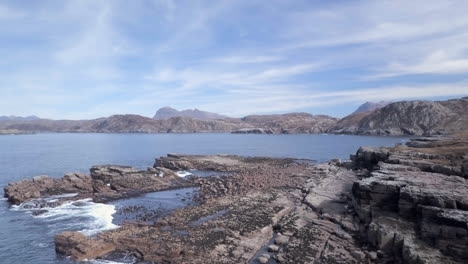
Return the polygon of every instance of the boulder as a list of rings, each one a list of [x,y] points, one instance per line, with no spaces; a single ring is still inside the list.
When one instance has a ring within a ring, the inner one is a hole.
[[[360,147],[355,155],[352,156],[353,164],[354,162],[355,167],[360,168],[364,168],[371,169],[381,161],[385,161],[389,158],[389,153],[387,149],[383,148],[361,147]]]

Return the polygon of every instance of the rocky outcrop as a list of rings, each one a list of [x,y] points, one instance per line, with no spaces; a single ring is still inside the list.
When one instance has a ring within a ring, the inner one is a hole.
[[[243,170],[261,167],[267,167],[286,166],[302,162],[307,160],[300,160],[289,158],[277,159],[279,158],[261,157],[249,157],[234,155],[191,155],[169,154],[165,157],[157,158],[154,164],[155,168],[161,167],[173,170],[203,170],[223,172],[242,172]]]
[[[55,236],[56,252],[62,255],[71,257],[73,259],[79,261],[91,260],[104,255],[108,254],[116,249],[115,245],[98,238],[92,238],[84,235],[78,232],[63,232]]]
[[[112,165],[104,165],[100,166],[95,166],[90,169],[90,175],[78,173],[69,173],[60,179],[51,178],[47,176],[36,176],[31,179],[8,184],[4,189],[5,196],[12,204],[18,204],[36,199],[65,194],[76,194],[76,196],[67,196],[59,198],[60,202],[55,205],[57,205],[68,200],[74,200],[86,198],[92,198],[96,201],[106,201],[143,193],[181,187],[191,186],[194,184],[175,175],[173,171],[163,168],[151,168],[147,170],[140,170],[132,167]]]
[[[372,263],[373,254],[377,260],[376,253],[360,247],[359,241],[354,238],[357,228],[353,226],[352,217],[347,206],[349,192],[356,175],[351,171],[329,164],[316,165],[285,159],[254,159],[238,157],[212,156],[172,156],[171,163],[161,163],[177,169],[183,166],[199,170],[209,167],[230,169],[238,166],[232,175],[200,179],[201,193],[212,196],[203,203],[180,209],[152,224],[128,224],[114,230],[100,234],[99,238],[115,245],[117,250],[123,252],[138,252],[138,258],[142,261],[161,263],[305,263]],[[216,182],[225,177],[224,184]],[[235,159],[238,165],[231,165]]]
[[[93,186],[91,176],[78,173],[70,173],[65,175],[62,179],[56,179],[45,176],[38,176],[34,177],[30,180],[24,180],[17,182],[8,184],[4,189],[4,194],[8,201],[14,204],[19,204],[31,200],[47,196],[57,195],[71,193],[80,193],[90,195],[93,193]]]
[[[392,103],[384,107],[371,112],[353,114],[342,119],[329,132],[336,133],[360,134],[369,135],[428,135],[451,134],[457,132],[466,131],[468,128],[468,97],[444,101],[405,101]]]
[[[418,143],[407,144],[417,147],[399,146],[392,148],[362,148],[352,157],[357,168],[366,170],[367,176],[361,180],[354,183],[352,191],[353,206],[358,218],[361,236],[371,244],[397,260],[407,263],[463,263],[467,257],[468,239],[468,182],[462,177],[465,160],[464,156],[468,151],[467,139],[463,136],[436,140],[423,140]]]

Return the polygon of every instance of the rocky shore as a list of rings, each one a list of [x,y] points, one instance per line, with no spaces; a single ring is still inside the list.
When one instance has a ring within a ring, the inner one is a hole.
[[[90,197],[97,201],[107,201],[147,192],[198,185],[197,203],[163,216],[155,214],[154,218],[123,224],[117,229],[100,233],[92,238],[77,232],[64,232],[56,236],[56,249],[58,253],[79,260],[109,257],[113,254],[127,254],[144,263],[453,263],[465,263],[468,255],[468,135],[458,135],[443,138],[423,138],[390,148],[375,148],[361,147],[350,161],[334,161],[319,165],[307,160],[276,158],[245,157],[228,155],[203,156],[199,155],[169,155],[156,160],[154,167],[144,171],[129,167],[117,166],[98,166],[91,168],[90,175],[68,174],[61,179],[40,177],[11,184],[5,188],[5,196],[14,204],[59,194],[76,192],[76,196],[64,198]],[[207,177],[180,177],[175,173],[181,170],[196,170],[221,172]]]

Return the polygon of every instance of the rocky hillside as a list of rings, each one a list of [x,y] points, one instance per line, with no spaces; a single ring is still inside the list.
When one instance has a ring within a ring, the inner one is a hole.
[[[172,117],[168,119],[158,120],[137,115],[115,115],[105,118],[101,118],[90,120],[53,120],[45,119],[25,121],[21,120],[12,120],[0,122],[0,130],[8,131],[33,132],[66,132],[89,133],[187,133],[216,132],[229,133],[243,130],[248,131],[260,127],[264,131],[268,131],[268,133],[321,133],[329,129],[337,120],[327,116],[316,116],[302,113],[294,114],[262,116],[250,116],[242,119],[232,118],[228,118],[212,120],[203,120],[187,117]]]
[[[210,112],[200,110],[196,109],[190,109],[179,111],[173,108],[169,107],[163,107],[158,110],[154,116],[153,119],[160,120],[165,120],[174,117],[186,117],[201,120],[208,120],[223,119],[228,117],[218,114]]]
[[[324,115],[313,115],[306,113],[289,113],[291,114],[275,115],[255,115],[247,116],[241,119],[244,122],[254,127],[263,129],[271,133],[324,133],[334,126],[339,119]]]
[[[0,131],[4,131],[4,134],[15,134],[41,132],[113,133],[190,133],[207,132],[230,133],[260,133],[264,134],[325,133],[373,135],[429,135],[448,134],[468,129],[468,97],[444,101],[407,101],[391,103],[381,108],[375,109],[376,105],[365,104],[352,114],[340,120],[326,115],[314,115],[306,113],[295,113],[272,115],[252,115],[241,118],[232,118],[197,110],[189,110],[179,111],[169,108],[161,108],[153,119],[137,115],[114,115],[109,117],[89,120],[56,120],[44,119],[26,120],[22,119],[8,120],[0,120]]]
[[[90,120],[48,120],[44,119],[29,121],[12,121],[0,122],[0,130],[9,130],[39,132],[66,132],[89,133],[183,133],[206,132],[230,132],[247,126],[239,122],[231,122],[228,120],[212,120],[206,121],[184,117],[176,117],[165,120],[157,120],[137,115],[114,115],[107,118],[101,118]]]
[[[463,98],[444,101],[405,101],[392,103],[384,107],[371,112],[357,113],[352,114],[340,120],[329,132],[336,133],[379,135],[428,135],[447,134],[468,129],[468,97]]]

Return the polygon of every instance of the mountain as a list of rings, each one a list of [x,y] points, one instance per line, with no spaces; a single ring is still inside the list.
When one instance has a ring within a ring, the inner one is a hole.
[[[258,129],[263,129],[269,133],[281,133],[285,134],[308,133],[324,133],[334,126],[339,119],[324,115],[314,115],[307,113],[288,113],[290,114],[274,115],[253,115],[247,116],[241,119],[244,122]],[[255,130],[254,133],[259,130]]]
[[[352,114],[340,120],[329,132],[333,133],[361,134],[372,135],[433,135],[446,134],[468,130],[468,96],[460,99],[455,99],[444,101],[406,101],[391,103],[384,107],[371,112]]]
[[[36,120],[40,119],[40,118],[34,115],[23,117],[19,116],[15,116],[12,115],[8,116],[0,116],[0,120],[2,121],[9,120]]]
[[[169,107],[163,107],[158,110],[154,116],[153,119],[160,120],[165,120],[174,117],[187,117],[196,119],[201,120],[210,120],[223,119],[228,117],[219,114],[203,111],[196,109],[190,109],[179,111],[173,108]]]
[[[307,133],[326,133],[372,135],[434,135],[454,133],[468,130],[468,97],[443,101],[405,101],[391,103],[381,108],[362,112],[358,111],[346,117],[339,119],[324,115],[314,115],[307,113],[295,113],[271,115],[251,115],[241,118],[232,118],[197,110],[181,111],[167,108],[159,109],[155,119],[136,115],[115,115],[108,117],[89,120],[61,120],[39,119],[30,120],[20,119],[0,120],[0,131],[5,131],[5,134],[18,133],[51,132],[103,133],[198,133],[202,132],[235,133],[266,133],[270,134]],[[193,114],[198,118],[185,116],[168,117],[172,114],[188,113]]]
[[[244,133],[255,133],[256,128],[261,128],[270,133],[322,133],[326,131],[336,123],[337,119],[327,116],[318,116],[305,113],[293,113],[281,115],[254,115],[243,118],[228,118],[212,120],[202,120],[189,117],[174,117],[158,120],[137,115],[115,115],[105,118],[101,118],[89,120],[51,120],[47,119],[33,120],[12,120],[0,121],[0,130],[10,131],[11,130],[29,132],[66,132],[89,133],[194,133],[209,132],[228,133],[240,131],[244,131]]]
[[[371,112],[384,107],[391,103],[392,102],[383,101],[379,101],[381,102],[367,102],[361,105],[353,114],[369,112]]]

